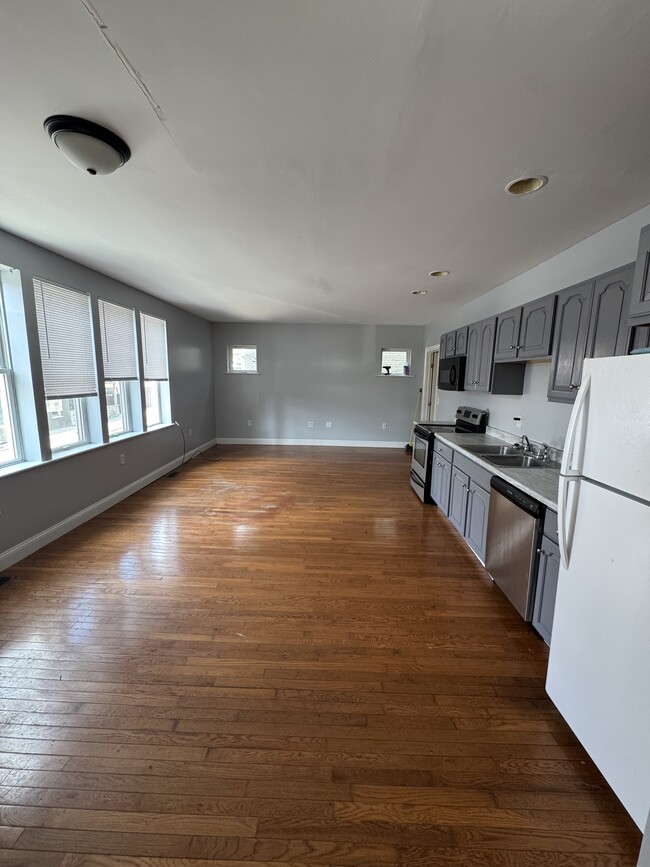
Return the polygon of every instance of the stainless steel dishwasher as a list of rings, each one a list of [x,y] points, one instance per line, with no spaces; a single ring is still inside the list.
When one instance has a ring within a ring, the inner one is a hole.
[[[531,620],[534,599],[541,533],[545,507],[538,502],[507,482],[495,476],[490,481],[491,488],[486,545],[486,568],[493,579],[523,618],[527,621]]]

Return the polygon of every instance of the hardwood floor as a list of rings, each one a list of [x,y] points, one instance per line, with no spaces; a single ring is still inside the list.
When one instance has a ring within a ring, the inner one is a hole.
[[[0,591],[0,725],[0,864],[36,867],[196,867],[318,865],[322,867],[627,867],[635,864],[641,836],[544,693],[546,647],[517,615],[437,510],[420,504],[408,487],[408,457],[396,450],[252,447],[221,447],[221,462],[193,461],[9,570],[16,579]]]

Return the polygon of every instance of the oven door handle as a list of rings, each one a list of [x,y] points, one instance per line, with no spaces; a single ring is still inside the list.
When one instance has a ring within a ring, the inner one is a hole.
[[[411,481],[415,483],[418,487],[420,487],[424,489],[425,485],[425,484],[416,473],[412,470],[411,471]]]

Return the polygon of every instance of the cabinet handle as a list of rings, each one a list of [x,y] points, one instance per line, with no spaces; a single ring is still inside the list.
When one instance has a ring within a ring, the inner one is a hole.
[[[523,348],[523,345],[518,345],[514,347],[516,348],[514,349],[519,350]]]
[[[461,486],[464,490],[467,486],[465,484],[462,484]]]
[[[537,553],[544,556],[544,557],[548,557],[548,554],[542,548],[538,548],[537,551]]]
[[[516,349],[517,347],[514,345],[510,345],[509,349],[512,350]]]
[[[577,389],[581,386],[572,383],[571,385],[570,383],[570,389],[575,390],[573,389]]]

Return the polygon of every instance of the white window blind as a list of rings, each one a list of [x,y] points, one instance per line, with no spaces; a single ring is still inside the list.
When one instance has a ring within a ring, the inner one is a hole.
[[[124,380],[137,380],[138,374],[137,355],[135,333],[135,314],[132,309],[99,299],[99,308],[100,326],[104,372],[104,378],[109,381]]]
[[[45,395],[47,399],[58,399],[97,395],[97,390],[90,299],[86,293],[66,288],[35,278],[34,285],[38,330],[44,380]]]
[[[166,321],[141,312],[141,327],[143,347],[144,369],[144,380],[168,380]]]

